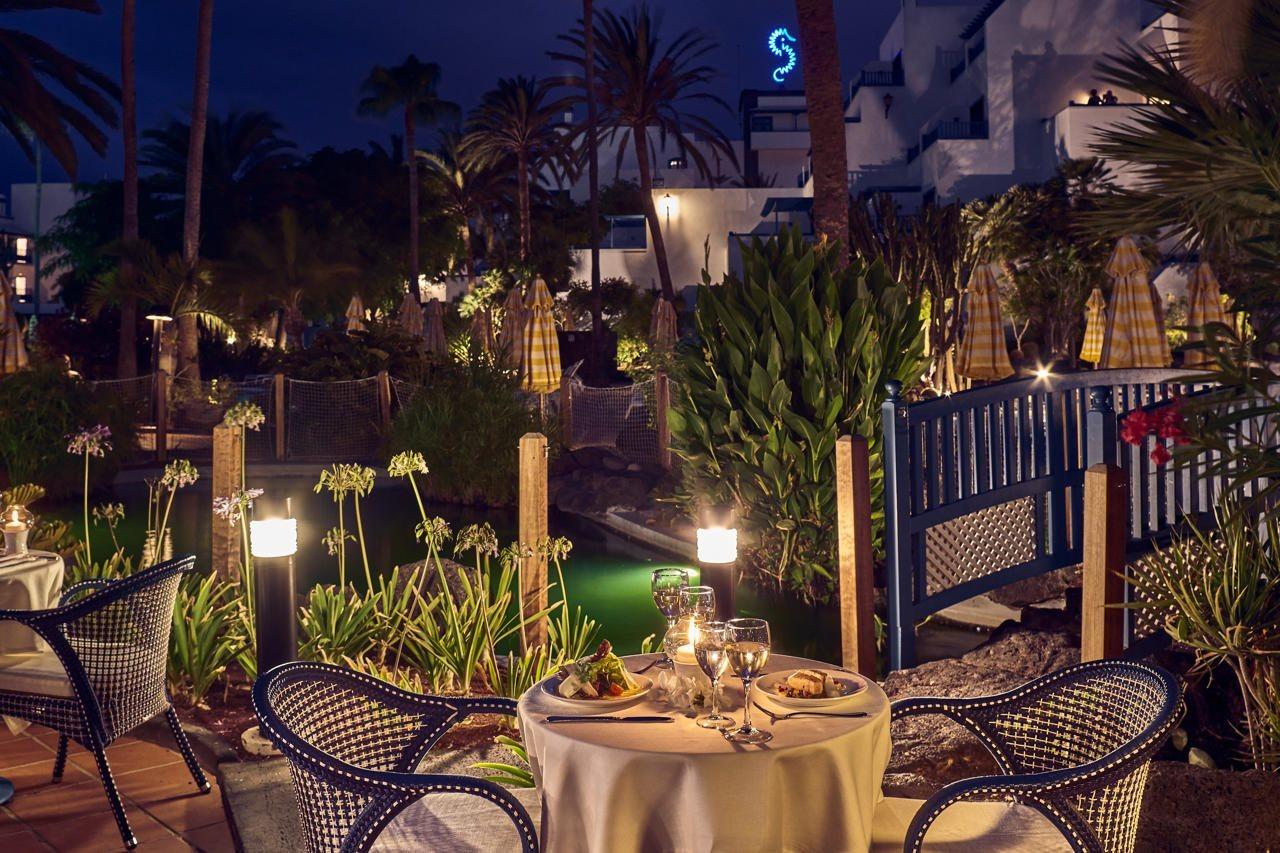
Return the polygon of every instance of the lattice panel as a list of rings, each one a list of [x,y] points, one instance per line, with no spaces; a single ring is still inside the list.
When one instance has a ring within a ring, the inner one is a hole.
[[[926,571],[926,595],[933,595],[959,585],[1032,560],[1036,555],[1036,539],[1034,505],[1036,498],[1026,497],[991,507],[927,528],[925,535]]]
[[[377,455],[381,443],[377,378],[331,382],[288,381],[287,394],[288,425],[287,449],[289,458],[346,461],[370,459]]]

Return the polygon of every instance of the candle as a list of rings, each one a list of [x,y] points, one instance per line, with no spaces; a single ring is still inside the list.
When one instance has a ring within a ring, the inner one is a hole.
[[[678,647],[674,658],[677,664],[686,665],[696,665],[697,662],[693,644],[689,643]]]
[[[27,526],[24,522],[15,520],[7,520],[3,526],[3,531],[6,533],[17,533],[27,531]]]

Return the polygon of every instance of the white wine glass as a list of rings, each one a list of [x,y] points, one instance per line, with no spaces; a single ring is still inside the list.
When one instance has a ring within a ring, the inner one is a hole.
[[[726,652],[729,670],[742,680],[744,689],[744,709],[742,725],[738,728],[724,731],[724,737],[728,740],[737,743],[762,744],[772,740],[772,733],[754,728],[751,721],[752,683],[763,671],[768,661],[771,645],[768,621],[756,618],[738,618],[726,622]]]
[[[681,593],[680,618],[690,619],[697,625],[714,620],[716,602],[714,589],[709,586],[688,586]]]
[[[669,567],[655,569],[651,574],[651,590],[655,606],[667,621],[667,635],[673,630],[680,616],[683,602],[683,592],[689,585],[690,572],[686,569]],[[671,657],[664,650],[663,657],[656,664],[665,667],[672,665]]]
[[[734,727],[737,723],[733,719],[720,713],[719,700],[719,684],[721,678],[728,668],[727,646],[727,627],[725,623],[712,621],[701,624],[698,638],[694,646],[695,657],[701,670],[711,680],[711,713],[696,720],[696,725],[703,728],[721,730]]]

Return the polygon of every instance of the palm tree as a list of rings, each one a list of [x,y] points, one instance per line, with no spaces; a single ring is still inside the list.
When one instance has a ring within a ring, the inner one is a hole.
[[[452,132],[441,134],[440,147],[435,151],[417,151],[426,169],[424,177],[426,186],[436,198],[443,213],[458,223],[460,247],[460,269],[465,276],[473,273],[472,222],[485,222],[491,210],[500,205],[509,192],[510,175],[502,163],[495,166],[486,164],[463,147],[461,137]]]
[[[124,155],[123,180],[122,238],[127,244],[139,240],[137,123],[136,112],[137,103],[135,46],[136,26],[136,0],[124,0],[121,23],[121,51],[122,131]],[[122,378],[137,376],[136,336],[137,318],[137,299],[126,295],[120,306],[120,323],[117,359],[117,377]],[[120,272],[128,291],[132,281],[132,267],[126,265]]]
[[[600,269],[600,230],[599,191],[597,105],[595,77],[595,33],[593,0],[583,0],[582,30],[584,34],[584,99],[586,106],[585,142],[588,161],[588,212],[590,235],[592,345],[590,350],[589,373],[595,379],[601,379],[604,344],[603,304]]]
[[[528,261],[531,242],[531,184],[548,169],[558,176],[573,172],[573,154],[570,136],[561,126],[563,115],[572,105],[567,97],[552,98],[553,81],[518,76],[499,80],[497,86],[484,95],[480,104],[468,118],[463,148],[481,163],[492,166],[507,160],[514,161],[517,186],[520,256],[522,261]]]
[[[18,30],[0,27],[0,125],[11,135],[28,159],[34,159],[36,144],[45,146],[69,175],[76,176],[78,160],[72,133],[78,136],[100,157],[106,150],[107,136],[100,125],[115,127],[116,115],[112,102],[120,98],[120,90],[107,76],[59,51],[45,41]],[[101,9],[96,0],[0,0],[0,14],[44,10],[67,10],[100,15]]]
[[[663,296],[673,300],[675,296],[653,191],[651,133],[656,133],[663,148],[670,139],[678,151],[708,181],[715,172],[706,154],[721,154],[736,164],[737,158],[722,131],[711,120],[691,110],[694,105],[708,104],[730,111],[726,102],[705,89],[717,73],[701,59],[716,46],[706,34],[696,30],[685,31],[663,46],[659,37],[659,20],[642,4],[625,17],[605,10],[595,31],[595,90],[601,109],[601,124],[609,126],[609,136],[623,135],[618,155],[631,144],[637,161],[644,209],[652,238]],[[578,65],[585,73],[567,78],[571,86],[586,88],[586,36],[581,26],[560,39],[575,47],[573,53],[553,53],[552,57]],[[696,134],[701,144],[693,143]]]
[[[408,166],[409,184],[409,272],[410,286],[417,299],[421,301],[418,282],[419,268],[419,234],[420,226],[418,165],[416,155],[416,132],[418,124],[433,125],[456,120],[461,110],[455,103],[442,99],[438,92],[442,69],[435,63],[424,63],[412,54],[400,65],[389,68],[376,65],[362,85],[363,96],[357,108],[361,114],[383,116],[397,108],[403,109],[405,159]]]
[[[212,22],[214,0],[200,0],[198,10],[197,40],[191,118],[185,174],[182,249],[183,268],[194,273],[199,267],[201,197],[210,74]],[[198,332],[195,315],[188,313],[180,317],[173,315],[177,321],[177,373],[199,381]],[[191,294],[196,292],[199,282],[193,279],[190,283]]]
[[[796,0],[801,61],[810,134],[813,183],[813,216],[815,233],[822,241],[848,241],[849,202],[845,121],[837,35],[833,0]],[[848,263],[848,252],[841,252],[837,261],[842,267]]]

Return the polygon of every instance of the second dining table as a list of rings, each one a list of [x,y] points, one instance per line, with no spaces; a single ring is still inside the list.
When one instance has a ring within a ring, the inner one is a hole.
[[[866,851],[890,751],[888,698],[874,681],[867,679],[867,688],[827,711],[843,713],[866,712],[864,717],[803,716],[773,721],[758,709],[753,710],[754,725],[771,730],[774,739],[763,745],[732,744],[716,731],[698,727],[691,716],[651,695],[622,710],[610,708],[607,714],[671,716],[671,724],[588,723],[547,724],[548,715],[584,713],[580,703],[568,703],[536,685],[519,700],[520,726],[542,803],[541,836],[543,848],[551,853],[654,851]],[[740,721],[744,696],[738,679],[724,678],[722,709]],[[766,672],[833,667],[807,659],[778,655],[770,659]],[[755,703],[778,716],[796,709],[781,707],[758,689],[752,692]],[[623,658],[629,669],[637,672],[654,659],[652,655]]]

